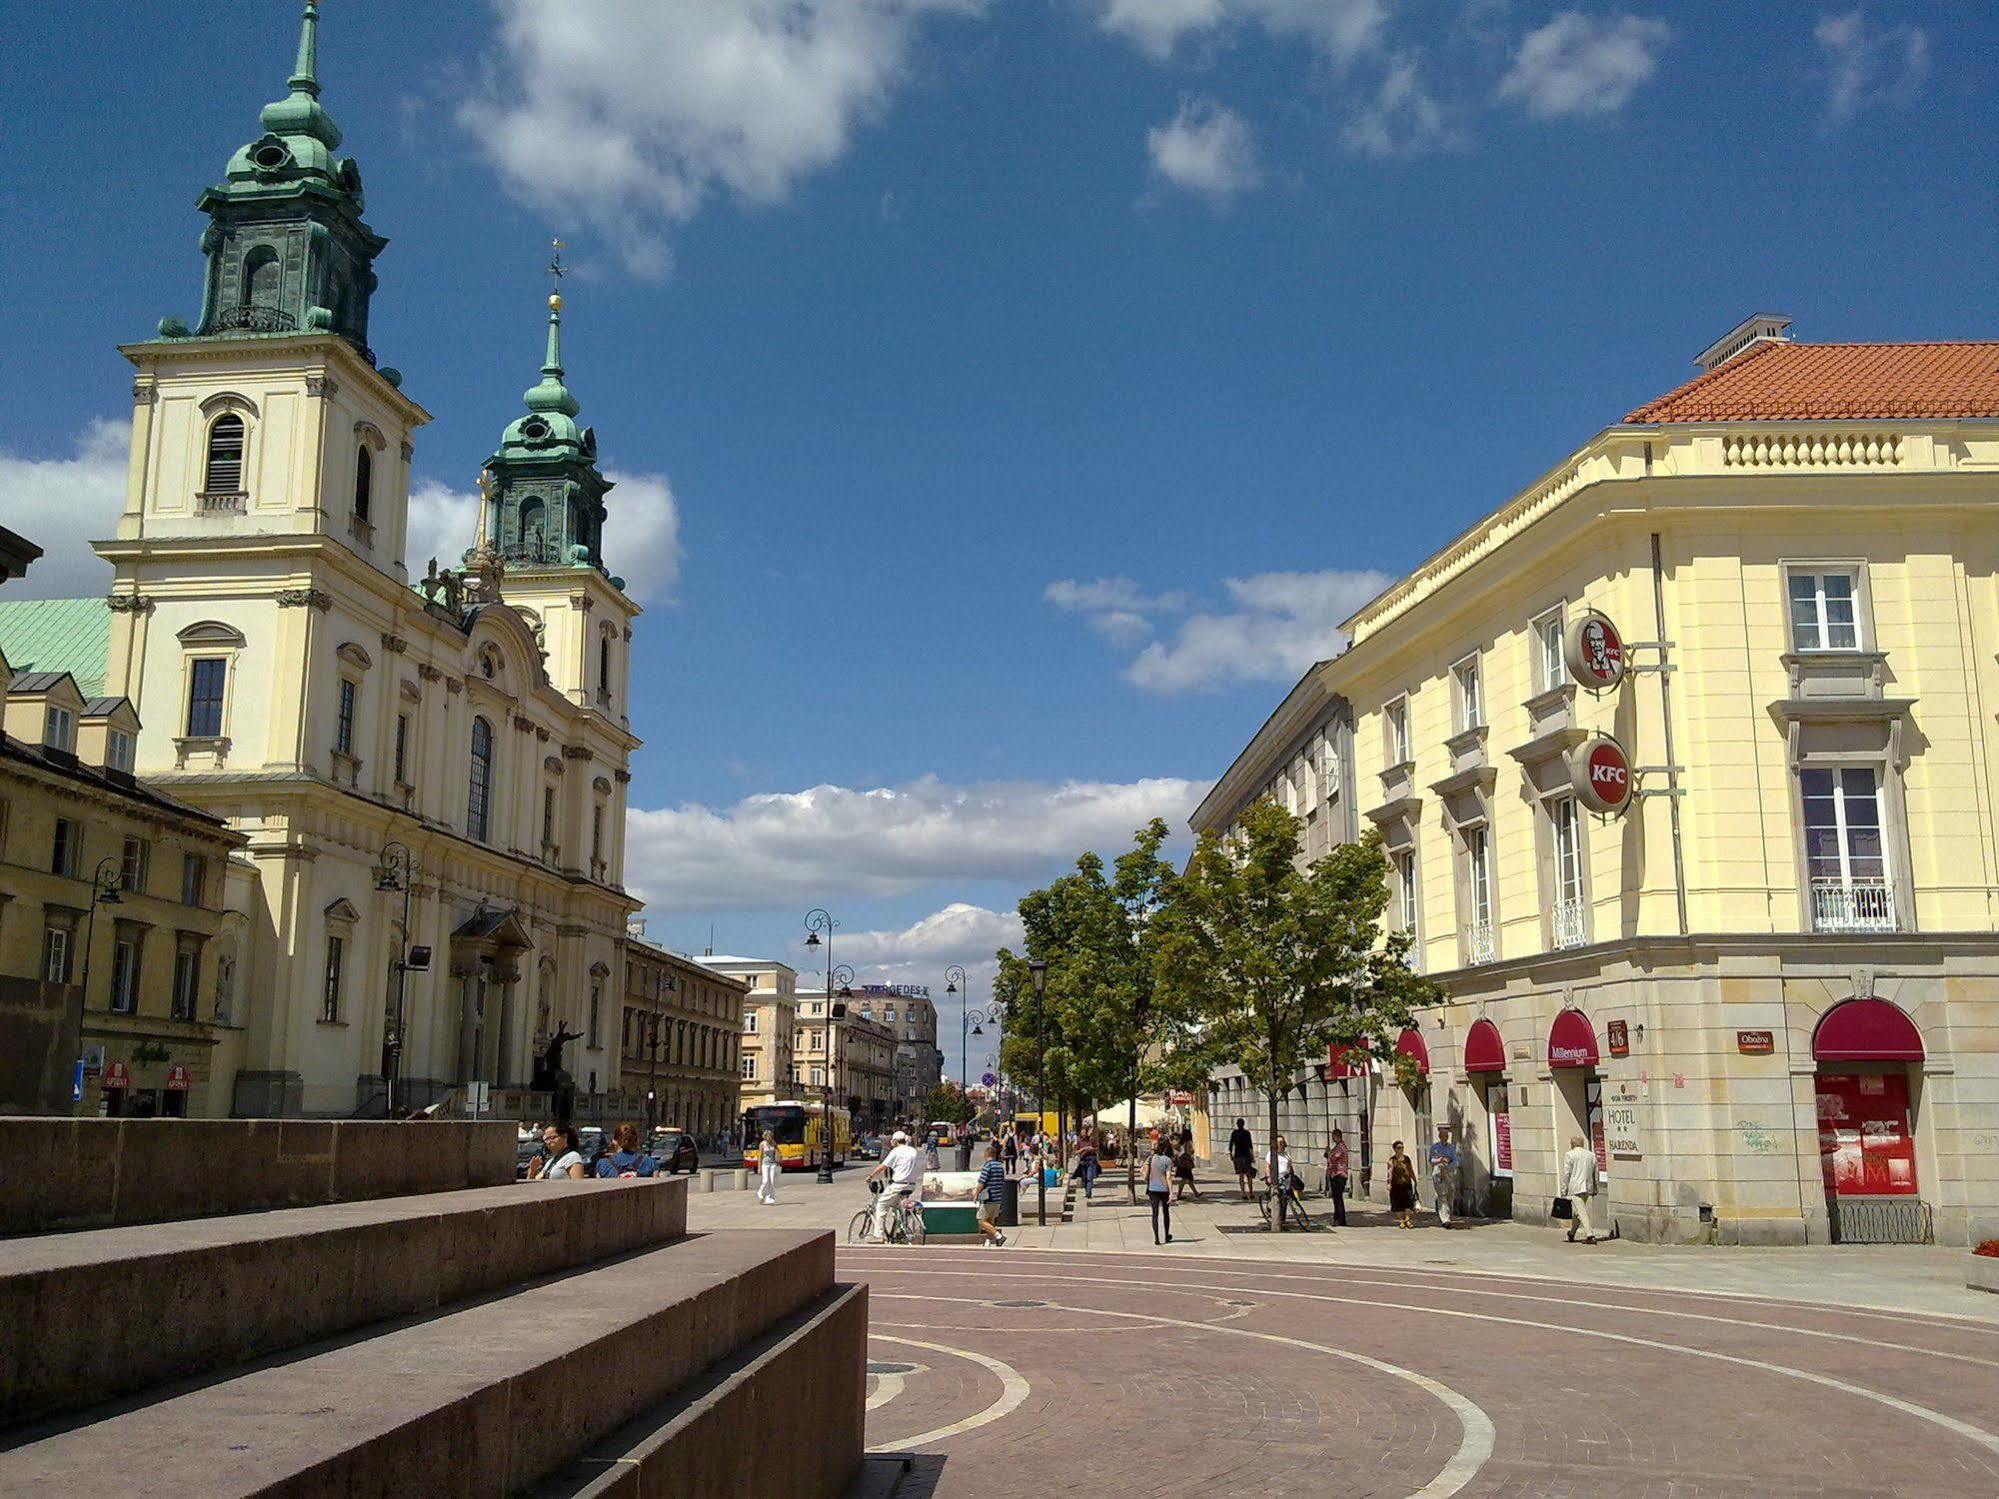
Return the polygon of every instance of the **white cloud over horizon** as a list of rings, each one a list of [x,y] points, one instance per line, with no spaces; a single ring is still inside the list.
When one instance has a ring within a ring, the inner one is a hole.
[[[1529,115],[1541,119],[1616,114],[1655,73],[1659,56],[1672,37],[1670,28],[1661,20],[1627,15],[1597,20],[1576,9],[1562,12],[1521,40],[1508,70],[1497,85],[1495,98],[1521,105]]]
[[[1927,30],[1914,24],[1876,24],[1869,21],[1860,7],[1843,15],[1822,15],[1812,33],[1826,64],[1826,112],[1829,123],[1842,123],[1872,104],[1904,104],[1918,93],[1929,72],[1931,49]]]
[[[553,7],[530,0],[493,0],[500,22],[498,47],[483,81],[456,104],[457,121],[480,145],[513,195],[547,212],[584,218],[605,234],[635,275],[661,276],[671,264],[665,231],[688,220],[718,193],[752,205],[780,202],[801,179],[841,159],[859,130],[883,115],[912,72],[912,52],[931,18],[978,15],[986,0],[735,0],[729,4],[660,4],[653,0],[599,0],[587,7]]]
[[[31,458],[0,448],[0,521],[44,550],[22,577],[8,583],[5,596],[10,599],[77,597],[107,594],[114,571],[90,550],[90,541],[111,537],[124,505],[131,434],[130,419],[92,418],[77,436],[70,457]]]
[[[822,784],[802,791],[751,795],[727,806],[634,807],[627,812],[627,880],[643,899],[675,913],[780,909],[816,901],[833,888],[868,898],[907,896],[936,884],[1042,880],[1068,866],[1086,849],[1123,849],[1137,829],[1156,816],[1178,832],[1211,783],[1164,777],[1125,783],[1085,781],[952,784],[927,775],[902,785],[855,788]]]
[[[1238,195],[1256,190],[1264,181],[1253,132],[1243,117],[1212,99],[1190,97],[1183,99],[1173,119],[1148,129],[1147,148],[1153,173],[1173,186],[1202,198],[1216,209],[1225,209]]]
[[[1106,32],[1121,36],[1155,61],[1166,61],[1185,39],[1210,37],[1233,24],[1257,25],[1271,36],[1303,38],[1336,62],[1346,62],[1377,45],[1388,23],[1388,0],[1101,0],[1099,24]]]

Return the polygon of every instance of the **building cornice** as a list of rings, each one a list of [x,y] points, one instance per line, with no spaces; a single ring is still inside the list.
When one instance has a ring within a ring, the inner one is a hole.
[[[384,377],[344,337],[326,332],[278,335],[172,338],[120,345],[119,350],[133,365],[157,378],[160,366],[179,363],[198,364],[247,363],[246,355],[258,356],[257,362],[266,364],[293,363],[303,375],[313,372],[314,364],[338,365],[342,378],[358,379],[375,398],[393,407],[412,428],[431,421],[431,414]]]

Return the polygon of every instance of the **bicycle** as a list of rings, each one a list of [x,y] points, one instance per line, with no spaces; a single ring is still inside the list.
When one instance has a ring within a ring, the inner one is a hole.
[[[1295,1175],[1286,1183],[1285,1192],[1286,1209],[1285,1218],[1287,1225],[1294,1224],[1302,1231],[1311,1232],[1316,1228],[1302,1198],[1298,1180]],[[1273,1213],[1273,1192],[1267,1186],[1255,1199],[1265,1228],[1274,1230],[1276,1225]]]
[[[877,1232],[875,1207],[871,1204],[857,1212],[850,1221],[846,1238],[850,1244],[882,1243],[921,1246],[925,1241],[926,1233],[921,1203],[912,1196],[904,1195],[889,1211],[885,1237]],[[871,1181],[869,1185],[871,1193],[878,1197],[882,1189],[879,1181]]]

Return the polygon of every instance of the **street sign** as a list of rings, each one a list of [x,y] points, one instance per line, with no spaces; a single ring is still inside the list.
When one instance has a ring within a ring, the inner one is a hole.
[[[1620,743],[1608,735],[1594,734],[1569,752],[1567,761],[1573,790],[1580,801],[1592,812],[1610,815],[1622,813],[1630,802],[1634,780],[1628,755]]]
[[[1615,1057],[1628,1056],[1630,1049],[1629,1030],[1628,1023],[1621,1019],[1612,1019],[1606,1024],[1607,1043],[1610,1054]]]
[[[72,1102],[80,1102],[83,1097],[85,1065],[80,1058],[75,1064],[73,1076],[72,1091]]]
[[[1613,689],[1622,681],[1627,669],[1626,649],[1616,626],[1605,616],[1591,609],[1570,622],[1565,633],[1565,659],[1571,677],[1588,692],[1601,693]]]
[[[1775,1049],[1775,1041],[1774,1032],[1766,1029],[1758,1030],[1745,1030],[1735,1032],[1739,1054],[1750,1055],[1771,1055]]]
[[[989,1071],[982,1073],[980,1081],[983,1086],[990,1088],[997,1085],[998,1081],[998,1077],[995,1073]]]
[[[189,1091],[191,1086],[190,1075],[185,1065],[175,1064],[169,1068],[165,1086],[167,1091]]]
[[[122,1061],[107,1062],[103,1075],[102,1086],[106,1089],[129,1089],[132,1084],[127,1064]]]

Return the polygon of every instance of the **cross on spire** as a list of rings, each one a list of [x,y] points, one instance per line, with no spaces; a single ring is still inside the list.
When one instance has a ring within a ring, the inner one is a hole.
[[[561,278],[567,273],[562,261],[563,241],[557,238],[552,241],[552,255],[546,270],[551,279],[552,291],[559,292]]]

